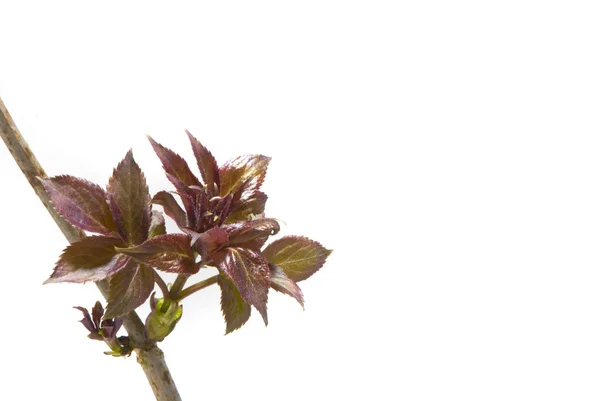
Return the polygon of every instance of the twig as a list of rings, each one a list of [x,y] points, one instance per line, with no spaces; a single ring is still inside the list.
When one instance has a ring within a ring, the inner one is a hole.
[[[8,149],[30,184],[70,244],[85,237],[85,233],[72,226],[57,213],[52,206],[48,195],[36,177],[47,177],[44,171],[19,131],[7,110],[0,97],[0,136],[4,141]],[[125,319],[124,326],[128,333],[130,339],[136,348],[137,360],[143,369],[155,395],[157,401],[182,401],[166,363],[163,352],[152,342],[146,338],[144,324],[136,313],[132,312]],[[106,299],[108,287],[106,281],[101,281],[96,284]]]

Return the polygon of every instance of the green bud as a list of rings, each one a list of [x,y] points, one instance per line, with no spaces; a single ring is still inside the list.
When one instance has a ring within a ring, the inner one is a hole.
[[[145,324],[148,335],[151,340],[157,341],[161,341],[172,332],[182,315],[183,310],[183,306],[178,304],[177,301],[161,298],[156,301],[156,306],[148,316]]]

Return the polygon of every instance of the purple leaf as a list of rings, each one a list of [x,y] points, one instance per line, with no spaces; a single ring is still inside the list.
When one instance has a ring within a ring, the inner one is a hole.
[[[187,186],[181,181],[176,177],[168,173],[167,172],[167,177],[171,183],[175,186],[177,194],[179,195],[182,201],[187,217],[187,226],[193,225],[196,220],[195,212],[196,208],[195,203],[195,194],[194,190]]]
[[[243,326],[249,318],[251,314],[251,308],[249,304],[244,301],[236,287],[230,279],[222,275],[218,275],[217,282],[221,290],[221,307],[226,323],[226,335]]]
[[[217,189],[219,185],[219,171],[217,163],[211,152],[206,149],[190,132],[186,130],[188,136],[203,180],[210,194],[215,195],[219,194],[215,190],[215,184]]]
[[[108,234],[112,232],[116,232],[116,228],[107,200],[107,195],[101,187],[89,181],[70,176],[63,175],[47,179],[40,179],[40,181],[48,193],[56,211],[70,223],[76,227],[86,231],[94,232],[104,234]]]
[[[268,323],[267,314],[267,305],[269,281],[269,268],[267,260],[258,252],[243,248],[226,247],[224,250],[213,253],[212,258],[220,270],[232,280],[244,300],[255,307],[261,314],[266,325]]]
[[[219,171],[220,181],[220,195],[223,197],[230,193],[233,193],[244,185],[244,190],[241,196],[242,200],[250,198],[260,187],[264,180],[269,162],[272,158],[262,155],[247,155],[241,156],[229,161],[222,166]]]
[[[332,251],[325,248],[319,243],[302,236],[287,236],[279,239],[268,245],[262,252],[265,258],[271,263],[282,269],[291,280],[298,282],[306,279],[319,270]]]
[[[99,325],[95,325],[87,309],[79,306],[73,308],[80,310],[84,315],[83,319],[79,321],[89,332],[88,338],[96,340],[103,340],[103,337],[98,333],[98,329]]]
[[[156,237],[154,236],[166,234],[166,230],[165,221],[164,217],[162,213],[155,211],[151,211],[151,218],[149,232],[149,238]]]
[[[99,301],[97,301],[92,309],[92,313],[93,321],[96,327],[100,327],[101,320],[103,315],[104,315],[104,309]]]
[[[153,269],[147,266],[141,265],[131,259],[128,266],[110,278],[109,282],[108,297],[108,302],[104,319],[109,319],[124,315],[134,310],[139,306],[144,303],[151,293],[154,287],[154,273]]]
[[[216,226],[202,233],[194,232],[190,230],[183,230],[191,236],[191,244],[201,256],[203,260],[207,258],[208,254],[213,252],[228,242],[229,238],[227,233],[223,228]]]
[[[182,208],[179,205],[172,194],[165,191],[161,191],[153,196],[152,203],[162,206],[166,215],[173,219],[179,228],[184,228],[187,226],[186,215]]]
[[[303,295],[301,290],[296,283],[287,276],[283,270],[272,264],[270,264],[270,286],[277,291],[291,296],[297,300],[304,310],[304,302]]]
[[[119,238],[96,236],[83,238],[83,239],[70,245],[64,250],[57,263],[55,269],[50,278],[45,281],[45,283],[71,282],[78,283],[82,283],[88,281],[98,281],[106,278],[116,273],[124,267],[128,259],[126,256],[118,255],[115,249],[116,246],[124,246],[123,241]]]
[[[130,150],[125,157],[118,165],[109,181],[108,187],[109,201],[110,207],[117,224],[118,231],[124,240],[131,245],[136,245],[143,242],[147,239],[151,220],[150,201],[147,184],[143,173],[135,161]]]
[[[230,194],[219,200],[219,202],[215,205],[214,210],[214,217],[213,223],[221,225],[228,215],[231,207],[232,201],[233,196]]]
[[[245,248],[249,248],[258,251],[260,250],[270,235],[274,235],[278,233],[280,229],[278,222],[274,219],[257,219],[254,220],[228,225],[221,227],[227,231],[229,238],[229,245],[234,245]]]
[[[129,256],[141,263],[147,264],[155,268],[166,272],[188,274],[193,274],[198,272],[198,267],[195,261],[194,253],[190,243],[190,236],[183,234],[167,234],[156,236],[137,246],[128,248],[118,248],[117,250],[121,253]]]
[[[197,186],[201,186],[201,184],[195,175],[191,171],[188,165],[184,159],[176,153],[153,140],[149,135],[148,138],[154,150],[161,161],[164,169],[166,173],[171,175],[179,180],[186,186],[194,185]]]
[[[251,220],[254,217],[263,214],[265,209],[265,205],[267,200],[267,195],[260,191],[256,191],[254,195],[247,199],[234,202],[230,212],[228,216],[225,220],[225,224],[229,224],[238,222]]]

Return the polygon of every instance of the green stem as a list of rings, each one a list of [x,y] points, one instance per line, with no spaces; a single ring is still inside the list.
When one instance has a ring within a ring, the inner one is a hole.
[[[161,290],[164,298],[169,298],[169,290],[166,284],[160,275],[155,271],[154,273],[155,281],[158,286]]]
[[[187,288],[183,290],[179,293],[178,300],[180,301],[192,294],[217,282],[218,274],[209,278],[192,285]]]
[[[182,274],[179,274],[176,279],[172,286],[169,294],[169,298],[174,299],[178,299],[179,295],[183,288],[188,278],[188,277]]]

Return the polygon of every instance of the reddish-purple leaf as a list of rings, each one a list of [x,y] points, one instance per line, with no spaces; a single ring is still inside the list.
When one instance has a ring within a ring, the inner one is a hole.
[[[249,248],[258,251],[260,250],[270,235],[274,235],[278,233],[280,229],[278,222],[274,219],[258,219],[229,225],[221,227],[227,231],[229,238],[229,244],[245,248]]]
[[[154,287],[154,270],[147,266],[141,265],[130,259],[128,266],[110,278],[106,311],[104,320],[124,315],[134,310],[145,302],[151,293]]]
[[[108,234],[112,232],[116,232],[116,228],[107,200],[107,195],[101,187],[89,181],[70,176],[63,175],[47,179],[39,179],[48,193],[53,204],[58,213],[74,226],[83,230],[93,232],[104,234]]]
[[[262,155],[247,155],[241,156],[229,161],[222,166],[219,171],[220,181],[220,195],[224,197],[229,193],[233,193],[243,185],[245,189],[241,195],[241,199],[248,199],[259,189],[264,180],[269,162],[272,158]]]
[[[221,307],[226,323],[226,334],[228,334],[243,326],[249,318],[251,314],[251,308],[249,304],[244,301],[236,287],[229,278],[220,274],[218,277],[217,282],[221,290]]]
[[[223,228],[216,226],[202,233],[194,232],[190,230],[183,230],[191,236],[191,244],[204,261],[209,253],[213,252],[228,242],[229,238],[227,233]]]
[[[112,213],[115,219],[119,233],[126,242],[132,245],[140,244],[147,239],[151,220],[150,199],[144,174],[136,163],[130,150],[114,171],[108,185],[109,202]]]
[[[287,236],[279,239],[268,245],[262,252],[265,258],[271,263],[282,269],[291,280],[298,282],[306,279],[319,270],[332,251],[325,248],[319,243],[302,236]]]
[[[206,195],[203,191],[199,191],[195,196],[194,212],[194,216],[195,220],[193,226],[194,230],[201,231],[204,225],[204,221],[206,220],[205,213],[208,211],[209,203],[208,199]]]
[[[228,247],[221,251],[213,253],[212,258],[218,268],[232,280],[244,300],[255,307],[261,314],[265,323],[268,324],[267,313],[267,305],[269,281],[269,268],[267,260],[258,252],[248,249],[242,248]]]
[[[79,321],[89,331],[88,338],[96,340],[103,340],[102,336],[98,334],[98,330],[99,324],[95,326],[87,309],[83,307],[77,306],[76,305],[75,309],[77,309],[83,313],[83,319]]]
[[[195,198],[196,194],[192,188],[188,187],[181,181],[176,177],[168,173],[166,175],[170,182],[175,186],[177,194],[179,195],[182,201],[187,217],[187,225],[190,226],[196,221],[195,211],[196,209],[195,202]]]
[[[304,309],[304,302],[303,295],[301,290],[296,283],[287,276],[283,270],[272,264],[270,264],[270,286],[277,291],[289,295],[297,300]]]
[[[164,217],[162,213],[155,211],[151,211],[151,218],[149,232],[149,238],[156,237],[154,236],[166,234],[166,230],[165,221]]]
[[[162,206],[166,215],[173,219],[179,228],[185,228],[187,225],[187,220],[186,215],[182,208],[179,205],[172,194],[165,191],[161,191],[153,196],[152,203]]]
[[[155,268],[166,272],[188,274],[193,274],[198,272],[198,267],[194,259],[194,253],[190,245],[190,236],[183,234],[166,234],[156,236],[137,246],[128,248],[118,248],[119,252],[129,256],[141,263],[147,264]]]
[[[80,283],[88,281],[96,281],[104,279],[116,273],[124,267],[128,258],[122,255],[118,255],[115,249],[116,246],[124,246],[123,241],[119,238],[96,236],[83,238],[83,239],[70,245],[64,250],[57,263],[55,269],[50,278],[45,281],[45,283],[69,282]]]
[[[211,152],[206,149],[190,132],[186,130],[188,136],[203,180],[210,194],[216,195],[215,184],[218,189],[219,183],[219,172],[217,163]]]
[[[186,186],[194,185],[197,186],[201,186],[201,184],[195,175],[191,171],[188,165],[184,159],[176,153],[153,140],[149,135],[148,138],[154,150],[161,161],[165,172],[175,177],[179,180]]]
[[[256,191],[250,198],[233,202],[231,210],[228,216],[225,220],[225,224],[229,224],[238,222],[251,220],[251,219],[264,213],[267,196],[266,194],[260,191]]]
[[[101,320],[103,315],[104,315],[104,309],[99,301],[97,301],[92,309],[92,313],[93,321],[96,327],[100,327]]]
[[[219,202],[215,205],[214,210],[214,217],[213,215],[214,220],[213,222],[219,225],[221,225],[228,215],[229,213],[232,202],[232,198],[234,197],[230,194],[219,200]]]

